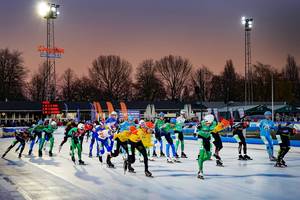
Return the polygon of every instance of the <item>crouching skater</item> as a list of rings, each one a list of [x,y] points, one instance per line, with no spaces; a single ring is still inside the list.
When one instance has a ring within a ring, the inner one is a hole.
[[[83,160],[82,162],[82,155],[81,142],[80,137],[84,135],[85,133],[85,131],[84,124],[80,123],[79,122],[78,126],[73,128],[69,130],[68,135],[70,138],[71,136],[71,158],[75,165],[75,151],[77,148],[77,152],[79,161],[79,165],[83,165],[85,164]]]
[[[290,149],[290,136],[295,135],[296,133],[296,129],[295,129],[293,124],[288,123],[284,126],[279,125],[277,132],[276,131],[276,136],[278,143],[280,146],[280,150],[279,150],[276,164],[273,166],[278,167],[287,167],[286,163],[285,162],[283,159]]]
[[[203,165],[205,161],[210,159],[212,154],[211,151],[211,133],[214,129],[216,127],[216,123],[214,120],[214,116],[210,114],[205,116],[203,121],[201,121],[200,125],[195,129],[195,133],[198,137],[199,145],[198,166],[199,167],[198,176],[199,179],[204,179],[203,170]]]
[[[111,153],[113,145],[113,135],[112,135],[110,130],[106,129],[102,123],[100,123],[100,126],[96,128],[97,138],[96,137],[97,145],[98,145],[100,149],[98,157],[99,157],[99,161],[102,163],[103,162],[102,157],[104,154],[106,148],[107,153],[107,157],[106,161],[107,167],[111,168],[115,168],[115,167],[111,162]]]
[[[128,151],[128,157],[124,162],[124,169],[126,172],[127,166],[128,165],[132,165],[135,161],[135,150],[137,150],[142,154],[144,163],[144,167],[145,175],[148,177],[152,177],[152,173],[148,170],[148,158],[146,149],[142,141],[143,137],[149,132],[151,128],[147,126],[144,120],[141,120],[139,123],[139,128],[137,129],[135,129],[135,127],[130,129],[131,131],[131,133],[128,140],[128,148],[127,153]],[[133,171],[131,172],[134,172],[134,169],[131,167]]]
[[[238,155],[238,160],[252,160],[252,158],[251,157],[247,155],[247,145],[245,137],[246,128],[248,128],[250,123],[248,119],[246,118],[239,123],[233,126],[233,136],[238,143],[238,151],[239,157]],[[242,155],[242,151],[243,149],[243,153]]]
[[[24,129],[20,130],[16,130],[15,134],[15,138],[12,143],[7,149],[3,155],[2,156],[3,159],[9,151],[17,144],[20,143],[21,147],[19,148],[21,148],[19,153],[18,158],[21,158],[22,157],[22,153],[25,147],[25,143],[30,139],[30,131],[29,133],[28,129]]]

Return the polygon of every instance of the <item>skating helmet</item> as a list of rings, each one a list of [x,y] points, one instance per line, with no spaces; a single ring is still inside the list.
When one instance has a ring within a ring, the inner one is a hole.
[[[55,121],[51,121],[50,126],[54,129],[58,128],[57,127],[57,123]]]
[[[114,116],[112,115],[117,116],[117,112],[113,111],[113,113],[112,111],[110,115],[112,116]]]
[[[153,123],[149,121],[150,122],[146,122],[146,126],[151,129],[155,128],[154,127],[154,124]]]
[[[159,117],[164,117],[165,115],[162,111],[160,114],[159,112]]]
[[[129,129],[132,134],[137,134],[138,131],[137,130],[135,126],[130,126]]]
[[[99,122],[97,126],[96,127],[98,126],[103,127],[104,127],[104,123],[103,122]]]
[[[209,114],[204,117],[204,121],[207,123],[212,123],[214,120],[214,116],[211,114]]]
[[[176,118],[171,118],[170,121],[171,124],[176,124]]]
[[[87,123],[86,125],[85,123],[85,130],[87,131],[92,130],[93,126],[92,125]]]
[[[83,131],[85,127],[83,123],[79,123],[77,127],[79,130]]]
[[[147,125],[146,124],[144,120],[140,120],[139,123],[140,127],[144,127],[143,128]]]
[[[39,120],[37,124],[39,125],[43,125],[43,121],[41,120]]]
[[[134,117],[133,116],[129,116],[128,119],[128,121],[134,121]]]
[[[269,111],[266,111],[264,114],[264,116],[271,116],[273,114]]]
[[[185,110],[181,110],[180,113],[181,115],[185,115],[186,113],[186,111]]]

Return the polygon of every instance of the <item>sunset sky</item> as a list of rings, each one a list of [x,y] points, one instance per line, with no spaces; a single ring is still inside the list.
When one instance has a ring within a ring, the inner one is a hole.
[[[216,73],[222,72],[226,59],[232,59],[238,72],[243,73],[244,65],[244,30],[240,22],[241,15],[254,17],[254,28],[252,32],[252,45],[253,62],[259,61],[280,68],[284,65],[288,53],[292,54],[300,64],[300,0],[167,0],[58,0],[53,2],[61,5],[60,15],[56,22],[55,32],[57,46],[65,49],[65,54],[62,59],[57,61],[57,70],[60,74],[68,67],[76,70],[77,74],[87,74],[87,69],[98,55],[105,55],[114,54],[126,59],[135,67],[143,60],[149,58],[157,59],[170,54],[178,55],[188,58],[197,67],[204,65]],[[36,49],[39,44],[45,44],[46,34],[46,21],[37,15],[36,6],[38,0],[2,0],[0,7],[0,48],[16,49],[22,52],[27,67],[33,72],[37,69],[39,64],[43,61]]]

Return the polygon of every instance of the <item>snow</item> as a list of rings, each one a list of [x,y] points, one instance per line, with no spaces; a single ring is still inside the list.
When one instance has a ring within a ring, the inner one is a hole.
[[[288,168],[273,168],[274,163],[269,161],[263,145],[248,145],[248,154],[255,160],[249,161],[241,161],[237,160],[237,144],[228,143],[224,143],[224,147],[221,152],[221,156],[224,162],[225,167],[217,167],[214,160],[205,162],[204,165],[205,180],[197,179],[197,164],[196,157],[198,153],[198,146],[197,141],[186,141],[186,153],[189,159],[181,159],[182,163],[170,164],[166,162],[166,158],[159,158],[152,162],[149,160],[149,169],[155,178],[149,178],[145,177],[143,163],[139,162],[138,158],[133,166],[137,173],[135,174],[126,173],[124,176],[122,157],[120,156],[111,160],[116,165],[116,169],[108,169],[105,164],[100,164],[97,157],[88,158],[88,143],[84,141],[83,160],[88,164],[84,166],[74,165],[70,159],[69,152],[69,143],[65,143],[60,153],[58,153],[58,145],[62,140],[63,136],[62,132],[55,134],[54,157],[50,158],[45,152],[42,159],[37,156],[37,152],[38,144],[34,148],[34,156],[27,156],[28,146],[24,149],[24,155],[21,161],[17,158],[17,154],[13,150],[7,154],[7,160],[0,159],[0,167],[4,167],[17,168],[15,173],[21,176],[31,176],[30,173],[22,173],[22,163],[26,166],[30,166],[31,173],[37,173],[36,169],[55,177],[64,182],[78,188],[78,192],[82,191],[86,192],[85,199],[188,199],[298,199],[300,193],[299,189],[300,181],[300,148],[293,147],[286,157]],[[12,139],[0,139],[0,154],[8,147]],[[24,189],[29,197],[32,195],[30,189]],[[5,174],[5,170],[0,169],[0,174]],[[41,178],[47,185],[47,180],[43,179],[42,173]],[[275,152],[278,152],[278,146],[275,146]],[[12,166],[11,162],[19,164]],[[16,181],[15,184],[21,184]]]

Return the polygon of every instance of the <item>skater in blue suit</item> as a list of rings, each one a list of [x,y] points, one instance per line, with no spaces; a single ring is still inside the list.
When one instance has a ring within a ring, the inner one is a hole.
[[[95,141],[96,143],[97,157],[99,154],[99,146],[96,140],[98,136],[98,132],[97,134],[96,129],[100,127],[104,127],[104,125],[101,121],[100,124],[97,120],[94,124],[94,128],[92,129],[91,134],[92,135],[90,144],[89,149],[89,155],[90,159],[93,155],[92,154]]]
[[[131,116],[129,116],[127,121],[124,121],[124,122],[120,124],[120,128],[119,132],[122,132],[126,130],[130,130],[128,129],[132,126],[136,126],[135,121],[134,123],[134,118]]]
[[[273,146],[273,142],[271,134],[271,130],[275,130],[275,125],[273,121],[271,120],[272,114],[270,111],[267,111],[264,113],[265,119],[261,120],[259,125],[260,131],[260,136],[266,146],[266,148],[270,161],[276,161],[276,159],[273,154],[274,150]]]

